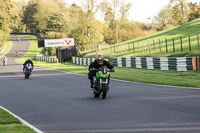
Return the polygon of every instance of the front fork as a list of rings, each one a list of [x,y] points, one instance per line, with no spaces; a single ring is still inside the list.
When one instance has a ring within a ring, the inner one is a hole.
[[[108,86],[109,84],[109,79],[111,78],[106,79],[98,78],[94,76],[93,77],[93,84],[94,84],[96,89],[101,90],[102,90],[102,86],[104,85]]]
[[[101,90],[108,86],[109,82],[109,79],[104,79],[100,78],[98,79],[95,77],[93,77],[93,81],[95,84],[96,88],[100,91],[103,91]]]

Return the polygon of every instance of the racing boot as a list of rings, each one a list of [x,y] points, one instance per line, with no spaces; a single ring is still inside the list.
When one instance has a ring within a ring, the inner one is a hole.
[[[91,85],[90,88],[94,88],[92,79],[90,82]]]

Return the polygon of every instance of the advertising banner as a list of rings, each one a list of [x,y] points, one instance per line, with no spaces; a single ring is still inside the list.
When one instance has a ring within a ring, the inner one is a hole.
[[[75,45],[74,38],[68,38],[66,39],[45,39],[44,41],[45,47],[53,47],[68,46],[74,46]]]

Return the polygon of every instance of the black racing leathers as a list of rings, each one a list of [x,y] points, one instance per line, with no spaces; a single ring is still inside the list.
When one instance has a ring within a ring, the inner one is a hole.
[[[99,65],[97,60],[96,60],[89,65],[89,70],[88,68],[89,71],[88,76],[88,80],[89,78],[92,83],[93,79],[93,75],[94,77],[96,75],[96,71],[91,71],[91,68],[94,68],[99,69],[101,66],[106,65],[108,69],[113,69],[114,68],[108,61],[104,60],[103,59],[103,64],[101,65]]]
[[[33,62],[31,60],[27,60],[23,65],[23,71],[24,69],[26,65],[26,64],[30,63],[32,66],[33,67],[34,67]]]

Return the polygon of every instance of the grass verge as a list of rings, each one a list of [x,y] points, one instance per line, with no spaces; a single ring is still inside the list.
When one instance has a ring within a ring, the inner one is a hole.
[[[11,115],[7,112],[2,109],[0,109],[0,133],[35,133],[35,131],[24,125],[22,125],[20,121]]]

